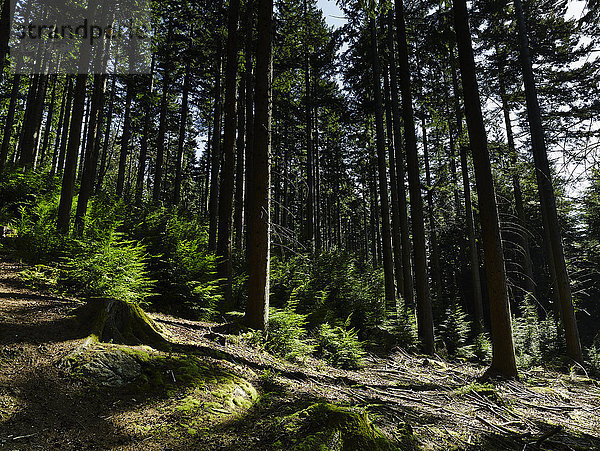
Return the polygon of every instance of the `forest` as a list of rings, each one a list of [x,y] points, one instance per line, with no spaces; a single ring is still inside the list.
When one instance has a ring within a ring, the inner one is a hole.
[[[57,1],[3,0],[0,21],[0,449],[246,450],[600,450],[600,3],[595,0],[439,0],[170,0]]]

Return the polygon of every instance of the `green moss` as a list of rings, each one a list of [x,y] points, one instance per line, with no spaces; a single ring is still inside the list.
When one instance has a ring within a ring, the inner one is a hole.
[[[459,388],[460,389],[455,390],[455,394],[464,395],[468,393],[476,393],[489,399],[499,405],[505,405],[504,400],[500,397],[495,388],[492,384],[486,383],[482,384],[475,382],[469,384]]]
[[[375,451],[397,449],[394,445],[373,426],[366,412],[357,412],[341,407],[326,403],[317,403],[284,419],[284,427],[290,436],[294,437],[295,441],[292,445],[292,449],[300,451],[317,450],[333,450],[354,451],[371,450]]]
[[[148,345],[158,349],[168,350],[172,345],[164,338],[162,329],[144,312],[140,306],[134,303],[108,298],[90,298],[87,304],[77,310],[77,319],[80,331],[89,335],[94,341],[134,345]]]

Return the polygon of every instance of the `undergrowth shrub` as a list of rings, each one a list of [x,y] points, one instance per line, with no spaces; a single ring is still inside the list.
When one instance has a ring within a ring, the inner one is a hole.
[[[318,329],[316,335],[316,354],[320,356],[333,365],[343,368],[352,369],[361,368],[364,355],[363,345],[358,338],[357,333],[354,329],[349,327],[350,321],[350,316],[344,324],[332,327],[327,323],[322,324]]]
[[[73,255],[66,257],[60,271],[59,284],[68,289],[87,296],[104,296],[141,304],[145,304],[145,300],[152,292],[154,282],[150,279],[146,266],[147,252],[142,244],[132,241],[122,240],[122,235],[114,231],[101,241],[80,241],[78,250],[74,251]]]
[[[416,351],[418,346],[418,333],[416,317],[414,312],[411,308],[406,308],[402,302],[399,302],[395,313],[388,315],[382,324],[368,332],[371,346],[377,349],[382,349],[387,352],[397,345],[407,351]]]
[[[586,357],[587,365],[589,369],[589,374],[597,378],[600,378],[600,344],[600,340],[598,337],[593,344],[588,348],[586,350]]]
[[[59,199],[59,187],[55,180],[44,174],[33,172],[8,171],[4,173],[0,185],[0,224],[5,225],[14,230],[16,237],[5,246],[19,254],[20,257],[34,263],[43,263],[56,259],[67,246],[69,240],[59,235],[56,231],[56,217]]]
[[[565,348],[564,339],[554,319],[548,314],[545,318],[541,319],[533,299],[528,294],[522,302],[521,308],[522,314],[520,317],[513,317],[513,332],[517,364],[522,367],[527,368],[560,358],[564,353]]]
[[[361,267],[350,253],[338,250],[323,253],[311,259],[306,256],[297,256],[283,262],[275,257],[272,261],[271,282],[271,290],[273,305],[284,308],[289,302],[295,303],[298,313],[306,314],[309,328],[313,328],[325,322],[332,324],[342,322],[351,314],[351,327],[363,330],[383,323],[386,315],[385,308],[382,270]]]
[[[299,314],[293,311],[291,307],[286,309],[279,309],[271,307],[269,313],[268,331],[251,331],[244,334],[242,338],[251,344],[260,348],[289,360],[300,360],[313,352],[314,347],[307,338],[306,323],[306,315]]]
[[[469,340],[471,331],[471,324],[466,314],[458,302],[454,302],[446,309],[445,319],[440,326],[440,335],[449,357],[470,358],[474,357],[474,345],[469,344]]]
[[[487,333],[481,331],[475,338],[473,348],[473,354],[476,359],[480,362],[486,364],[491,363],[492,351],[492,346],[491,341]]]
[[[176,313],[189,314],[198,318],[209,318],[215,313],[221,302],[222,298],[216,274],[216,257],[207,250],[208,233],[206,225],[190,213],[172,211],[162,208],[148,211],[138,211],[129,218],[129,229],[132,237],[144,243],[151,255],[148,268],[152,278],[157,280],[156,291],[160,294],[149,299],[158,307],[173,309]]]

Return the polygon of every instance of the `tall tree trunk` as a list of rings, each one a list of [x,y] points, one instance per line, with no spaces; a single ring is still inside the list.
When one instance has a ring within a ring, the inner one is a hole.
[[[14,124],[14,119],[20,86],[21,74],[14,74],[10,98],[8,109],[4,124],[2,141],[0,149],[0,175],[2,174],[7,160],[11,136],[12,136]]]
[[[80,181],[82,176],[85,153],[87,138],[87,133],[89,125],[90,112],[91,106],[91,101],[86,91],[86,101],[85,118],[84,123],[83,132],[81,136],[80,143],[79,157],[78,162],[79,162],[77,174],[77,180]]]
[[[478,89],[467,11],[466,0],[453,0],[455,24],[467,123],[474,163],[479,204],[488,290],[490,301],[490,311],[492,331],[492,342],[493,354],[490,372],[496,372],[506,377],[518,377],[513,343],[511,319],[506,282],[506,277],[497,207],[486,136]]]
[[[383,259],[385,290],[385,298],[388,308],[395,309],[395,291],[393,269],[392,249],[390,223],[390,213],[388,196],[384,123],[383,103],[380,82],[381,78],[379,58],[377,46],[377,35],[375,18],[371,18],[369,23],[371,42],[371,65],[373,73],[373,90],[375,102],[376,141],[378,174],[379,180],[379,193],[380,199],[382,227],[381,225]]]
[[[390,99],[390,84],[388,75],[386,70],[384,77],[385,105],[386,119],[386,129],[388,141],[388,148],[390,175],[391,207],[393,260],[394,262],[394,272],[398,297],[403,299],[404,287],[402,261],[401,238],[400,227],[397,174],[395,159],[395,148],[396,144],[394,139],[393,130],[392,110]]]
[[[247,80],[247,75],[245,70],[241,77],[238,98],[239,107],[238,112],[237,125],[238,129],[236,145],[236,165],[235,184],[234,207],[234,243],[236,248],[240,249],[243,242],[243,232],[244,192],[244,177],[245,161],[244,157],[245,149],[246,124],[245,117],[246,112],[245,103]]]
[[[433,190],[431,176],[429,154],[429,149],[425,119],[425,114],[423,111],[423,116],[421,120],[425,169],[427,192],[428,216],[430,232],[430,245],[431,273],[435,294],[438,301],[442,298],[442,292],[441,271],[439,257],[439,251],[438,247],[433,198]]]
[[[29,96],[19,146],[20,159],[19,164],[26,169],[30,169],[34,168],[35,164],[40,126],[42,119],[44,101],[46,94],[48,75],[44,74],[36,74],[33,78]]]
[[[91,102],[90,116],[87,134],[86,147],[84,155],[84,162],[74,224],[76,233],[80,235],[83,233],[85,216],[89,199],[91,195],[94,184],[98,159],[98,142],[97,138],[101,124],[101,112],[104,108],[104,104],[107,76],[103,74],[96,74],[94,77],[93,90]]]
[[[244,156],[245,160],[244,201],[244,219],[243,223],[247,225],[247,220],[249,217],[249,205],[248,201],[249,195],[249,187],[248,183],[249,177],[249,172],[252,166],[252,157],[254,138],[254,101],[255,81],[253,77],[253,53],[255,48],[253,34],[253,27],[255,20],[255,8],[253,6],[256,0],[248,0],[249,11],[247,14],[249,22],[247,32],[245,51],[245,69],[246,81],[245,106],[246,110],[245,115],[246,123],[245,127],[246,131]],[[247,241],[241,245],[247,245]],[[246,233],[246,241],[248,235]]]
[[[265,329],[268,324],[269,294],[270,221],[270,170],[271,136],[271,94],[272,72],[272,36],[273,0],[258,0],[258,26],[258,39],[256,57],[256,93],[254,131],[254,144],[252,152],[252,164],[247,174],[249,178],[248,191],[249,212],[248,225],[248,267],[249,271],[248,288],[248,300],[246,312],[246,321],[249,327],[257,329]]]
[[[173,200],[174,205],[178,205],[181,199],[182,169],[185,141],[188,110],[188,101],[190,86],[191,69],[190,64],[191,57],[188,57],[186,62],[183,88],[178,140],[176,160],[175,173]]]
[[[108,149],[109,145],[112,126],[116,87],[116,76],[112,74],[111,93],[109,101],[109,105],[103,140],[100,165],[95,190],[95,192],[100,191],[105,173],[110,160],[108,153]]]
[[[521,62],[524,81],[528,120],[530,128],[532,147],[542,214],[545,215],[552,255],[552,260],[555,268],[563,322],[567,347],[567,355],[578,363],[582,363],[583,359],[577,324],[572,300],[569,276],[567,271],[564,254],[550,167],[548,159],[542,122],[529,49],[527,30],[521,0],[514,0],[515,10],[518,25]]]
[[[310,30],[308,6],[308,0],[303,0],[304,30],[304,70],[305,90],[304,103],[305,113],[306,157],[307,189],[306,218],[306,239],[310,251],[314,252],[314,172],[313,163],[312,120],[311,75],[310,52],[309,46]]]
[[[318,107],[314,108],[313,116],[314,134],[313,147],[314,187],[314,210],[315,214],[314,219],[315,248],[318,253],[321,249],[322,244],[321,227],[321,210],[320,163],[319,150]]]
[[[144,180],[146,169],[146,164],[148,149],[148,142],[152,115],[151,114],[151,101],[154,85],[155,54],[153,52],[151,66],[151,70],[149,76],[149,85],[144,95],[143,106],[144,104],[144,121],[138,164],[138,170],[136,178],[135,199],[136,205],[140,205],[142,200]]]
[[[228,33],[226,48],[225,95],[224,114],[223,165],[219,191],[217,251],[218,260],[217,271],[219,279],[224,279],[223,286],[225,306],[232,306],[232,291],[233,281],[231,256],[232,246],[232,235],[233,205],[235,174],[235,149],[237,109],[237,79],[238,57],[238,46],[237,42],[240,2],[239,0],[231,0],[229,4]]]
[[[390,63],[390,90],[391,92],[394,141],[394,160],[396,167],[396,177],[398,197],[398,205],[402,260],[403,282],[403,289],[402,294],[405,301],[405,306],[410,305],[414,305],[414,288],[412,272],[410,237],[408,221],[408,212],[406,196],[404,160],[402,153],[401,118],[395,54],[394,29],[394,15],[390,11],[389,18],[388,47],[388,52]]]
[[[59,152],[57,168],[57,174],[61,174],[63,173],[70,128],[72,113],[73,96],[74,92],[75,80],[74,76],[68,76],[69,78],[67,97],[67,101],[64,120],[62,125],[61,138],[61,142]]]
[[[126,86],[126,92],[125,111],[124,116],[120,150],[116,189],[116,193],[117,197],[123,197],[123,194],[125,182],[125,177],[127,158],[129,151],[129,143],[131,136],[131,107],[134,95],[134,85],[131,76],[126,76],[125,80]]]
[[[39,163],[42,167],[46,159],[48,149],[50,134],[52,127],[52,122],[54,115],[57,84],[57,76],[58,75],[54,74],[50,76],[52,80],[52,86],[49,105],[45,126],[44,135],[40,152]]]
[[[520,179],[517,168],[518,158],[510,116],[510,109],[508,104],[508,100],[504,75],[500,61],[498,61],[498,76],[504,121],[507,137],[508,149],[510,154],[513,190],[515,201],[515,208],[520,229],[518,235],[520,239],[522,262],[524,273],[524,282],[522,288],[524,292],[535,296],[535,285],[533,277],[533,271],[529,247],[529,241],[527,233]],[[498,58],[502,57],[497,46],[496,49],[496,54]]]
[[[209,236],[208,245],[209,251],[216,251],[218,220],[218,203],[219,175],[221,163],[221,112],[222,108],[221,75],[222,58],[221,39],[220,36],[217,45],[217,51],[214,92],[215,90],[215,98],[213,124],[213,129],[211,159],[211,175],[210,182],[209,209]]]
[[[169,55],[164,55],[164,66],[163,70],[161,102],[158,134],[156,144],[157,154],[155,164],[154,184],[153,187],[152,200],[155,205],[159,204],[161,198],[163,173],[165,154],[165,143],[167,127],[168,100],[169,76],[170,68]],[[171,28],[169,28],[169,36],[171,36]]]
[[[398,45],[400,86],[402,97],[402,105],[409,184],[411,208],[411,217],[413,237],[418,326],[419,336],[422,343],[424,352],[428,354],[434,354],[434,342],[433,319],[429,286],[427,266],[425,236],[423,212],[423,203],[420,178],[411,88],[410,71],[403,6],[402,0],[395,0],[397,26],[396,27]]]
[[[80,143],[82,123],[85,105],[87,74],[77,74],[73,96],[73,109],[71,117],[69,136],[67,147],[65,165],[63,176],[61,194],[58,212],[57,229],[61,234],[66,235],[69,231],[70,218],[75,181],[78,151]]]
[[[2,3],[2,9],[0,17],[0,80],[1,82],[4,73],[4,69],[7,64],[7,58],[9,51],[10,27],[10,22],[12,2],[9,0],[4,0]]]
[[[469,246],[470,268],[471,276],[473,287],[473,312],[475,319],[475,327],[478,331],[483,323],[483,307],[481,283],[479,268],[479,257],[476,240],[471,195],[471,189],[467,156],[467,147],[464,142],[465,138],[463,130],[463,114],[460,105],[460,95],[458,81],[455,66],[451,62],[452,79],[454,95],[454,106],[457,123],[457,138],[460,152],[461,170],[465,203],[465,216]]]
[[[63,122],[66,116],[65,113],[65,108],[67,99],[71,84],[71,80],[69,77],[65,77],[65,82],[63,87],[62,96],[59,119],[57,126],[56,134],[54,143],[54,147],[50,173],[53,178],[57,168],[58,152],[60,144],[60,139],[61,133],[63,126]]]

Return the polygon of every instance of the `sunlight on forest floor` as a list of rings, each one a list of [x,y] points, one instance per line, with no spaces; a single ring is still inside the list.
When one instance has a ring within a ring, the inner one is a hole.
[[[174,345],[172,352],[154,351],[147,347],[99,344],[84,352],[92,353],[81,361],[90,363],[101,353],[120,353],[134,356],[142,376],[120,387],[109,387],[81,365],[66,369],[61,363],[84,341],[74,333],[72,310],[81,302],[32,291],[19,285],[16,273],[22,266],[3,263],[1,268],[0,295],[0,443],[3,449],[235,449],[313,449],[315,442],[328,443],[332,449],[350,446],[349,427],[342,427],[338,416],[367,428],[351,434],[354,449],[366,446],[373,449],[597,449],[600,444],[600,383],[576,374],[560,374],[538,368],[522,372],[522,380],[480,384],[477,379],[484,371],[482,366],[411,355],[397,349],[386,358],[370,355],[362,370],[347,371],[330,367],[312,357],[301,363],[291,363],[244,345],[237,336],[214,333],[214,323],[190,321],[156,313],[150,316],[169,332]],[[324,402],[346,407],[338,414],[337,407],[326,408]],[[370,445],[357,445],[366,439]]]

